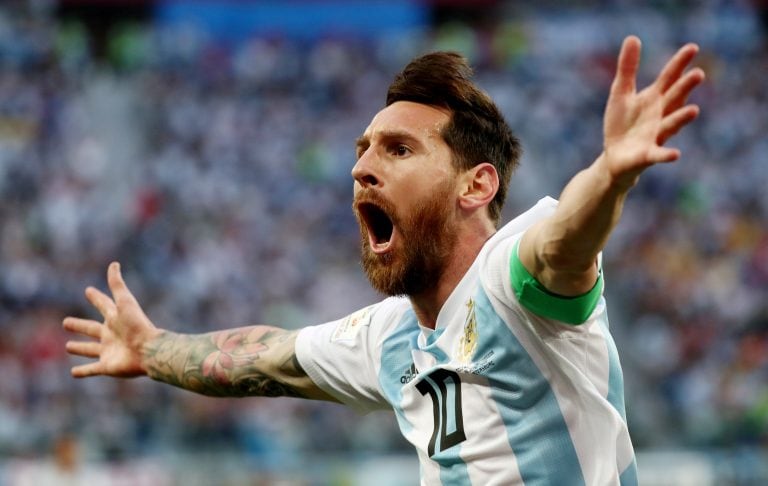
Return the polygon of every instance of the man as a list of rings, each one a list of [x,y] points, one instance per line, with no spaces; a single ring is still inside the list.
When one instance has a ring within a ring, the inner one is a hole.
[[[519,145],[493,102],[470,82],[471,71],[459,56],[441,52],[413,60],[390,86],[385,106],[357,141],[353,207],[361,228],[363,266],[373,287],[390,297],[338,321],[291,332],[262,325],[196,335],[177,334],[156,328],[125,285],[116,262],[109,265],[108,280],[112,298],[90,286],[85,295],[104,317],[104,323],[67,316],[63,327],[96,340],[68,342],[68,352],[97,360],[71,369],[75,377],[102,375],[129,377],[143,375],[193,391],[218,396],[285,395],[342,402],[362,411],[391,407],[395,412],[403,435],[418,449],[423,484],[637,484],[634,455],[625,420],[621,369],[608,326],[599,255],[620,215],[625,197],[646,167],[679,159],[680,152],[663,144],[698,115],[698,106],[686,104],[689,93],[705,79],[700,68],[686,70],[699,48],[692,44],[682,47],[668,62],[652,85],[637,93],[635,83],[641,50],[639,38],[629,36],[622,45],[605,115],[603,154],[567,184],[558,203],[548,197],[496,232],[508,181],[520,155]]]

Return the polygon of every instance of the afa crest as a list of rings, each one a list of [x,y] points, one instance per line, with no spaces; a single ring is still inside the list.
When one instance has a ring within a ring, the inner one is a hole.
[[[464,331],[458,346],[457,359],[462,363],[466,364],[472,361],[472,357],[476,349],[478,336],[477,331],[477,325],[475,311],[475,302],[470,298],[466,304],[468,310],[464,325]]]

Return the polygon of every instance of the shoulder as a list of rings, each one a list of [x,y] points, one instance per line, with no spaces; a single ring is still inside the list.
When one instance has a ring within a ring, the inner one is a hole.
[[[367,308],[371,319],[371,323],[377,326],[383,326],[387,327],[396,325],[401,319],[404,314],[412,310],[412,305],[409,299],[404,296],[389,297],[377,303],[372,305]]]
[[[546,196],[538,201],[535,205],[503,225],[489,240],[486,244],[486,247],[491,247],[496,245],[501,242],[514,238],[522,233],[535,223],[552,215],[557,207],[558,201],[550,196]]]
[[[504,225],[486,242],[477,258],[482,273],[491,267],[500,267],[507,268],[513,246],[531,225],[553,214],[559,201],[551,197],[547,196],[540,200],[533,206]]]
[[[379,302],[360,309],[341,318],[315,327],[324,329],[332,342],[340,342],[355,340],[362,335],[369,336],[381,337],[392,331],[400,321],[402,317],[411,307],[410,301],[404,297],[389,297]]]

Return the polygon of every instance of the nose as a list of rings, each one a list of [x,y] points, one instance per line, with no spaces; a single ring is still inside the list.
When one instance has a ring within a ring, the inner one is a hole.
[[[358,159],[351,172],[353,179],[362,187],[368,187],[380,185],[380,179],[376,171],[375,155],[373,155],[371,150],[368,150]]]

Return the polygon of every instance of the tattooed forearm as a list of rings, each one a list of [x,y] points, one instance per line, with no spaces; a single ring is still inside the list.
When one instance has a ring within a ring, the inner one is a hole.
[[[184,335],[166,332],[149,343],[145,349],[146,363],[150,376],[154,379],[206,395],[217,396],[284,396],[305,397],[304,393],[293,383],[307,379],[296,358],[294,348],[296,333],[266,326],[254,326],[198,335]]]

